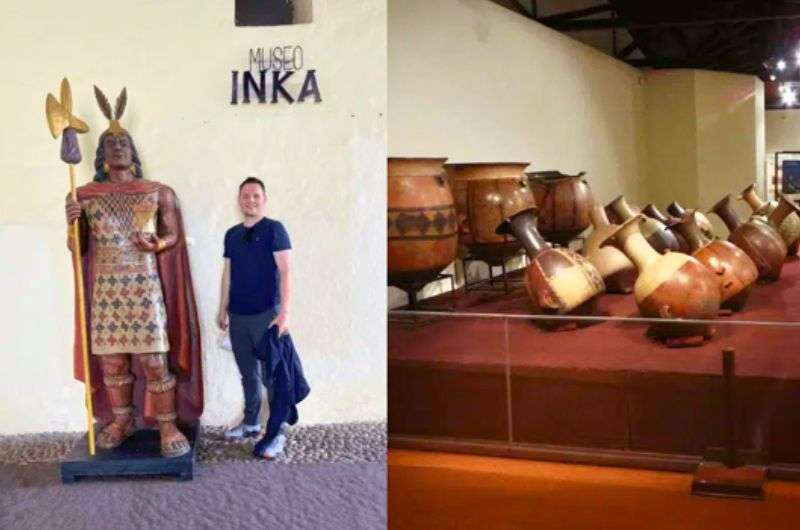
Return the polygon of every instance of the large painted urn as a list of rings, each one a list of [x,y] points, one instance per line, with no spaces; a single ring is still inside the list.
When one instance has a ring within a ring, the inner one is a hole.
[[[635,300],[642,315],[650,318],[707,320],[716,318],[720,308],[720,291],[717,279],[700,261],[686,254],[679,252],[658,253],[645,238],[640,229],[643,217],[639,214],[626,221],[607,237],[605,244],[612,244],[624,252],[635,264],[639,272],[634,288]],[[657,323],[650,326],[648,334],[671,347],[692,346],[703,344],[713,336],[713,327],[708,323]]]
[[[549,241],[565,247],[569,245],[570,241],[579,235],[591,225],[590,215],[594,204],[593,196],[589,185],[583,177],[584,172],[574,175],[561,174],[558,170],[527,173],[529,183],[533,192],[538,212],[537,225],[539,233]]]
[[[678,251],[691,254],[689,244],[679,230],[677,230],[676,225],[679,221],[679,219],[672,216],[668,217],[661,212],[653,203],[649,203],[642,209],[642,213],[646,216],[662,223],[670,230],[675,237],[678,243]]]
[[[518,253],[522,247],[521,243],[515,239],[513,235],[496,233],[496,227],[509,217],[536,204],[523,172],[528,163],[464,163],[462,164],[447,164],[445,167],[455,187],[457,199],[456,204],[458,220],[458,235],[460,243],[466,247],[469,256],[493,264],[499,264]]]
[[[626,294],[632,292],[638,273],[635,265],[622,251],[611,245],[601,246],[610,233],[616,230],[618,226],[610,223],[602,206],[597,205],[592,208],[591,217],[593,230],[585,240],[582,253],[598,270],[605,283],[607,292],[611,293]]]
[[[790,256],[796,255],[800,246],[800,216],[796,213],[792,212],[784,218],[778,227],[779,232],[787,246],[787,255]],[[761,216],[768,218],[771,213],[778,207],[779,201],[764,201],[756,194],[754,185],[749,185],[741,194],[738,198],[744,200],[751,208],[754,215]]]
[[[639,225],[640,231],[649,244],[658,252],[663,254],[669,251],[679,251],[680,247],[679,243],[673,232],[668,229],[664,223],[650,217],[645,216],[641,216]],[[621,224],[641,214],[640,212],[629,205],[624,196],[620,195],[611,202],[606,208],[614,212],[614,217],[619,220],[617,224]]]
[[[605,291],[604,283],[597,269],[582,256],[566,248],[553,248],[537,230],[537,208],[529,208],[513,215],[496,228],[499,234],[513,234],[517,241],[521,242],[532,263],[525,270],[525,284],[534,314],[553,315],[565,315],[569,314],[588,315],[595,314],[597,298]],[[573,329],[577,326],[574,321],[541,321],[540,326],[556,330]]]
[[[755,216],[743,223],[731,205],[730,195],[726,195],[712,207],[710,211],[718,215],[723,221],[730,232],[728,240],[743,250],[752,260],[758,269],[759,281],[764,282],[771,282],[779,279],[786,258],[787,248],[783,239],[775,228],[762,218]],[[777,221],[777,216],[772,219]]]
[[[692,255],[707,267],[715,276],[719,284],[721,299],[721,308],[733,311],[738,311],[742,309],[758,276],[758,270],[752,259],[737,246],[725,240],[708,238],[705,233],[701,230],[696,211],[687,211],[676,227],[683,235],[690,245]]]
[[[455,259],[457,244],[457,223],[453,196],[444,174],[443,164],[447,158],[389,158],[387,163],[388,177],[388,283],[405,290],[417,290],[432,280]]]

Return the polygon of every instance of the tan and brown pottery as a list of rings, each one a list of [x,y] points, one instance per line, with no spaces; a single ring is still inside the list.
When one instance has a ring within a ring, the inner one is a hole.
[[[640,230],[642,234],[651,246],[658,252],[662,254],[671,251],[679,251],[679,244],[677,239],[673,233],[661,222],[649,217],[643,216],[640,226]],[[620,195],[609,204],[609,206],[619,220],[619,225],[641,213],[629,205],[624,197]]]
[[[389,158],[387,162],[388,182],[388,238],[387,247],[388,283],[406,290],[421,288],[426,283],[435,279],[442,270],[455,260],[457,241],[456,213],[452,194],[444,174],[443,164],[446,158]]]
[[[604,210],[607,218],[611,224],[615,225],[619,225],[623,221],[620,217],[616,212],[614,206],[614,199],[611,202],[605,205]],[[631,207],[634,213],[641,213],[638,209],[632,206]]]
[[[738,311],[742,309],[758,276],[758,270],[752,259],[733,243],[719,239],[710,239],[701,230],[697,221],[697,212],[688,210],[676,227],[681,231],[691,247],[692,255],[707,267],[715,276],[720,286],[721,302],[721,309],[729,311]]]
[[[451,176],[458,190],[456,206],[459,223],[459,238],[472,257],[483,260],[491,264],[498,264],[520,252],[521,245],[512,235],[495,233],[496,227],[510,216],[535,205],[533,195],[522,172],[529,163],[467,163],[463,164],[446,164],[446,170]]]
[[[633,287],[638,274],[636,267],[624,252],[613,246],[601,246],[601,244],[618,226],[610,223],[602,206],[596,205],[592,210],[590,217],[593,225],[593,230],[586,239],[583,248],[583,254],[598,270],[605,283],[607,292],[612,293],[627,294],[633,291]]]
[[[712,207],[710,211],[718,215],[723,221],[730,232],[728,240],[743,250],[754,262],[758,270],[760,282],[771,282],[779,279],[786,257],[787,247],[777,230],[767,222],[753,216],[743,224],[732,207],[730,195],[726,195]]]
[[[538,214],[538,231],[547,240],[562,246],[568,247],[570,241],[579,235],[591,225],[590,215],[594,204],[593,196],[590,188],[583,176],[584,172],[574,175],[561,174],[558,170],[527,173],[528,181],[534,195]]]
[[[691,254],[688,242],[686,240],[682,234],[677,230],[675,225],[680,219],[673,217],[668,217],[661,212],[653,203],[648,203],[642,210],[643,214],[664,224],[673,234],[678,242],[678,251]]]
[[[467,182],[463,180],[456,180],[453,171],[445,164],[445,170],[448,182],[451,188],[453,194],[457,217],[458,237],[458,249],[457,253],[459,257],[464,257],[468,255],[468,251],[467,244],[471,241],[466,220]],[[460,227],[464,227],[463,231]]]
[[[659,253],[647,242],[640,229],[643,216],[639,214],[627,220],[608,236],[604,244],[612,244],[623,251],[636,265],[639,275],[634,287],[634,295],[641,314],[650,318],[711,320],[717,316],[720,305],[720,291],[717,279],[700,261],[686,254],[678,252]],[[713,336],[714,331],[711,323],[695,323],[689,324],[666,323],[651,325],[647,333],[671,347],[697,346],[703,344]]]
[[[787,255],[790,256],[796,255],[800,246],[800,217],[797,213],[792,212],[783,219],[778,228],[780,234],[787,246]],[[754,185],[749,185],[741,194],[738,198],[746,201],[753,211],[753,215],[762,216],[766,218],[775,210],[778,205],[779,201],[764,201],[755,193]]]
[[[710,239],[715,239],[716,237],[714,233],[713,225],[706,215],[698,210],[694,210],[696,223],[705,236]],[[678,220],[682,219],[687,212],[687,210],[680,205],[677,201],[674,201],[667,206],[667,213]]]
[[[552,248],[537,230],[537,208],[529,208],[513,215],[496,228],[500,234],[512,233],[525,249],[531,262],[525,271],[525,284],[534,314],[551,315],[595,315],[597,298],[605,291],[604,283],[597,269],[582,256],[566,248]],[[539,321],[540,326],[553,330],[575,329],[578,325],[573,321]]]

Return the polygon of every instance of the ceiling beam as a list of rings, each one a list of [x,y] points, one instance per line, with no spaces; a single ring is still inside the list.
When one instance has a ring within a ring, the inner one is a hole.
[[[509,0],[512,4],[517,12],[529,18],[532,18],[532,14],[517,0]]]
[[[561,31],[578,31],[619,28],[636,29],[654,29],[731,24],[737,24],[745,22],[758,22],[784,20],[800,20],[800,13],[794,14],[759,16],[755,15],[742,17],[676,21],[668,22],[648,23],[628,22],[624,19],[616,18],[609,18],[582,20],[568,20],[545,24],[552,28]],[[540,17],[539,22],[544,21]]]
[[[601,13],[609,12],[613,10],[612,6],[606,3],[601,5],[594,6],[587,8],[565,12],[538,18],[537,21],[547,25],[575,19]]]
[[[634,40],[627,45],[615,55],[617,59],[625,59],[631,54],[639,48],[638,43]]]
[[[641,59],[630,59],[624,62],[630,65],[638,68],[647,67],[660,69],[664,68],[697,68],[706,66],[693,59],[656,59],[645,58]]]

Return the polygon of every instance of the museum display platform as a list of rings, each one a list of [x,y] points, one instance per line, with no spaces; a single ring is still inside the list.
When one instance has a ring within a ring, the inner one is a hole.
[[[168,458],[162,457],[160,451],[160,435],[157,428],[140,429],[118,447],[113,449],[104,449],[97,446],[95,456],[89,456],[87,436],[83,437],[60,465],[62,483],[71,484],[80,479],[104,477],[171,476],[176,477],[178,481],[190,481],[193,477],[201,428],[198,422],[192,422],[179,427],[191,445],[191,450],[183,456]],[[100,425],[95,425],[96,437],[102,429]]]
[[[480,292],[448,294],[422,301],[420,309],[443,309],[441,314],[390,313],[388,328],[390,446],[398,448],[429,449],[662,469],[693,470],[709,447],[722,445],[724,433],[721,350],[732,346],[736,353],[736,419],[738,448],[759,453],[768,463],[771,477],[800,478],[800,324],[800,276],[800,261],[796,257],[787,262],[779,282],[755,286],[744,311],[716,320],[714,338],[703,346],[671,349],[647,337],[645,323],[611,321],[591,323],[571,331],[547,332],[532,321],[495,315],[528,315],[528,300],[523,288],[509,294]],[[633,295],[605,295],[599,301],[601,314],[616,317],[639,317]],[[457,315],[451,312],[455,296]]]

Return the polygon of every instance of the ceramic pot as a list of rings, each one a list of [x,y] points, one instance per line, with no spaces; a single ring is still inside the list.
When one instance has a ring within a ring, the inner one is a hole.
[[[787,247],[777,230],[765,221],[754,218],[742,223],[732,206],[730,202],[730,194],[726,196],[714,205],[710,211],[718,215],[723,221],[730,232],[728,240],[743,250],[753,261],[758,269],[759,281],[764,282],[776,281],[780,276],[787,252]]]
[[[632,292],[638,273],[634,264],[622,251],[613,246],[601,246],[602,242],[606,239],[608,235],[616,229],[618,225],[610,224],[603,207],[598,205],[593,208],[590,216],[593,224],[593,230],[585,240],[583,254],[598,270],[605,283],[607,292],[625,294]]]
[[[697,210],[694,210],[695,214],[695,220],[698,226],[705,236],[710,239],[714,239],[715,237],[713,226],[711,222],[706,215]],[[667,206],[667,212],[677,220],[683,219],[687,212],[677,201],[674,201]]]
[[[717,279],[702,263],[687,254],[676,252],[658,253],[647,241],[641,232],[642,216],[636,215],[627,220],[608,236],[605,243],[612,244],[624,252],[635,264],[639,272],[634,288],[634,295],[641,314],[646,317],[656,318],[714,319],[717,315],[720,305],[720,291]],[[688,324],[666,323],[651,325],[647,333],[673,347],[699,345],[710,339],[714,331],[710,324]]]
[[[445,172],[453,194],[456,211],[458,234],[458,246],[457,255],[460,257],[467,257],[469,253],[467,245],[471,239],[466,218],[467,183],[463,180],[456,180],[454,172],[445,164]]]
[[[643,216],[640,225],[640,230],[642,234],[651,246],[658,252],[663,254],[670,251],[679,251],[680,246],[674,234],[661,222],[649,217]],[[639,211],[634,209],[630,206],[621,194],[608,205],[615,214],[621,224],[639,215]]]
[[[389,158],[387,163],[388,181],[388,236],[387,249],[388,283],[406,290],[417,290],[433,279],[455,259],[457,243],[456,215],[452,192],[444,176],[443,164],[446,158]]]
[[[530,208],[513,215],[496,228],[500,234],[512,233],[523,246],[531,261],[525,272],[526,288],[534,313],[555,315],[578,314],[594,314],[598,296],[606,290],[600,274],[594,266],[582,256],[566,248],[552,248],[537,230],[537,208]],[[543,326],[552,329],[576,328],[575,323],[560,321],[551,322],[541,321]]]
[[[567,247],[570,241],[576,237],[589,227],[591,223],[590,215],[594,202],[593,196],[588,184],[583,178],[584,172],[574,175],[566,175],[556,171],[546,171],[542,172],[527,173],[528,181],[534,195],[536,206],[538,210],[537,226],[540,233],[546,239],[559,245]]]
[[[745,303],[753,286],[758,278],[758,271],[754,262],[737,246],[727,241],[708,238],[699,227],[696,212],[692,211],[686,213],[675,227],[680,230],[691,247],[692,256],[696,258],[708,268],[715,276],[719,284],[721,300],[721,308],[733,311],[740,311]]]
[[[679,251],[684,253],[691,254],[689,244],[681,233],[677,230],[675,226],[679,219],[674,217],[666,217],[654,204],[650,203],[643,208],[642,213],[648,217],[649,217],[663,223],[673,234],[676,238],[679,247]]]
[[[458,189],[457,215],[459,220],[459,238],[471,256],[491,264],[499,264],[520,251],[522,245],[510,234],[497,234],[495,230],[497,226],[510,216],[535,205],[533,195],[522,172],[529,163],[472,163],[468,164],[447,164],[446,169],[453,179]]]
[[[604,206],[604,212],[607,218],[612,225],[619,225],[623,221],[620,217],[616,212],[614,206],[614,200]],[[631,209],[636,213],[640,213],[638,209],[632,206],[631,205]]]
[[[777,227],[780,234],[787,246],[787,255],[790,256],[796,255],[800,246],[800,216],[796,213],[792,212],[784,218],[783,222]],[[755,193],[754,185],[749,185],[738,198],[746,201],[751,208],[754,215],[768,217],[777,207],[779,201],[771,201],[765,202]]]

